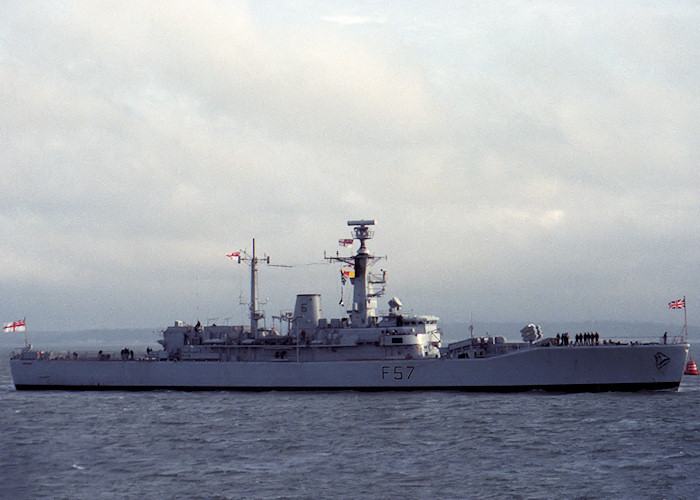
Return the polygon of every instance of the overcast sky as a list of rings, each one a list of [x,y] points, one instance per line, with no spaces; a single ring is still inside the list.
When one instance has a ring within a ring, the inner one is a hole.
[[[667,302],[687,294],[690,323],[700,322],[700,4],[696,1],[359,2],[355,1],[40,2],[3,0],[0,4],[0,169],[3,191],[0,201],[0,322],[27,317],[30,330],[165,326],[175,319],[243,322],[249,280],[246,267],[225,259],[226,252],[251,248],[251,240],[276,263],[298,267],[261,269],[260,286],[268,317],[293,307],[295,293],[322,293],[325,316],[340,316],[338,266],[323,263],[323,252],[336,253],[338,239],[348,237],[347,219],[372,217],[378,221],[370,249],[389,258],[376,266],[388,270],[389,287],[379,306],[395,295],[414,313],[434,313],[446,321],[508,321],[623,320],[683,324],[682,312],[668,310]]]

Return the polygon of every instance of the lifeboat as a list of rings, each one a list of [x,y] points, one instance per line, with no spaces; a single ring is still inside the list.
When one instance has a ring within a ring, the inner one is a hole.
[[[684,375],[699,375],[700,373],[692,357],[689,357],[686,367],[684,371]]]

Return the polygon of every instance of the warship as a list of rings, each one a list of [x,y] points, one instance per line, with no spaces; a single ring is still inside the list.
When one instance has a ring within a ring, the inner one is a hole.
[[[353,255],[324,256],[329,262],[341,264],[341,279],[352,284],[352,301],[343,318],[323,318],[320,294],[297,294],[294,310],[279,317],[286,321],[287,330],[259,326],[265,314],[260,308],[257,283],[258,265],[269,262],[269,257],[256,256],[254,239],[251,256],[245,250],[227,255],[250,266],[250,323],[245,325],[191,325],[178,321],[164,330],[160,348],[137,353],[125,348],[118,353],[53,352],[33,349],[29,344],[11,354],[10,365],[16,390],[326,390],[452,390],[502,392],[540,390],[561,392],[659,390],[675,390],[681,382],[689,347],[683,340],[651,342],[610,342],[590,333],[569,339],[567,334],[543,338],[540,327],[531,324],[521,330],[522,342],[511,342],[500,336],[475,337],[471,328],[463,340],[443,345],[437,316],[406,313],[399,298],[390,298],[388,312],[378,313],[377,299],[385,293],[387,281],[386,271],[372,272],[372,266],[382,258],[370,254],[366,244],[374,235],[375,220],[350,220],[351,238],[339,240],[344,246],[360,245]]]

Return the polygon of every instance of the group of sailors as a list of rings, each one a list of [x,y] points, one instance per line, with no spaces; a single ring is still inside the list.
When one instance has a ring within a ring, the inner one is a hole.
[[[598,332],[586,332],[582,333],[575,334],[575,340],[573,345],[600,345],[600,338]],[[556,345],[562,346],[566,346],[570,344],[569,338],[569,334],[570,333],[567,332],[560,334],[558,332],[555,338]]]
[[[596,331],[595,333],[591,332],[587,332],[583,333],[576,334],[576,340],[575,345],[599,345],[599,335]]]
[[[556,338],[556,345],[562,345],[564,346],[569,345],[569,336],[568,332],[566,332],[562,334],[557,333]]]
[[[121,356],[121,360],[125,361],[126,360],[134,360],[134,351],[127,348],[125,348],[120,351]],[[97,356],[98,360],[103,361],[107,361],[111,359],[111,354],[105,353],[100,349]],[[77,353],[73,353],[74,359],[77,359],[78,355]]]

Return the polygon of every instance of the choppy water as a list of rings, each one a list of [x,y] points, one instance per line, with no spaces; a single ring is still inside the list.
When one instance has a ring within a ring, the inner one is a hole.
[[[140,498],[332,498],[697,498],[700,489],[700,377],[686,377],[679,392],[579,394],[479,394],[452,392],[372,393],[348,392],[290,392],[243,393],[231,392],[26,392],[13,390],[7,359],[3,354],[0,369],[0,498]]]

